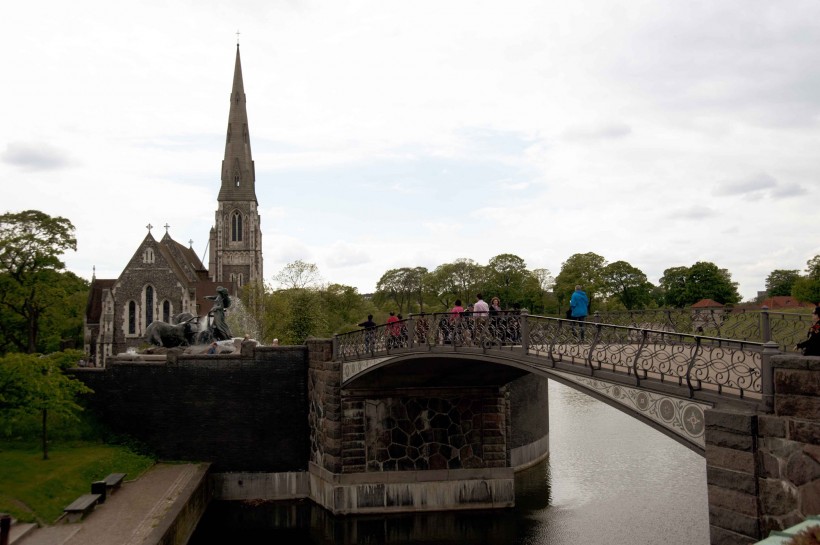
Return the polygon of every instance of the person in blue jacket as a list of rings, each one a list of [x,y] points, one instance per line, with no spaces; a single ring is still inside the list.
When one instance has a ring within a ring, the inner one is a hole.
[[[589,304],[589,299],[585,292],[582,290],[580,285],[576,285],[575,290],[570,299],[570,314],[573,320],[580,322],[580,336],[583,341],[584,338],[584,322],[588,314]]]

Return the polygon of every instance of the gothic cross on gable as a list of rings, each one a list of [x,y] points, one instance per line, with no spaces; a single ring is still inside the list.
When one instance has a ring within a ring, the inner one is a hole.
[[[166,221],[166,225],[165,223],[164,227],[166,231],[166,235],[168,233],[170,226]]]
[[[146,227],[148,230],[150,234],[152,227],[153,229],[153,224],[152,226],[149,222],[146,226]]]
[[[239,46],[239,39],[240,33],[238,29],[236,33],[237,37],[237,46]]]
[[[192,249],[193,242],[195,242],[191,239],[189,239],[189,245]]]

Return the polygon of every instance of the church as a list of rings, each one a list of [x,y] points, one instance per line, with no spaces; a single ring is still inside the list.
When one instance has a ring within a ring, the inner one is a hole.
[[[146,328],[155,320],[170,321],[174,315],[185,312],[198,316],[206,315],[212,305],[204,297],[215,294],[218,286],[225,286],[232,295],[237,295],[243,285],[263,280],[263,269],[261,227],[255,188],[255,170],[252,156],[239,48],[237,44],[224,156],[214,224],[209,233],[209,257],[207,270],[191,246],[187,247],[171,239],[167,223],[163,237],[157,240],[152,233],[153,226],[147,225],[149,231],[117,279],[99,279],[93,276],[84,319],[84,348],[89,365],[103,367],[110,356],[143,346]]]

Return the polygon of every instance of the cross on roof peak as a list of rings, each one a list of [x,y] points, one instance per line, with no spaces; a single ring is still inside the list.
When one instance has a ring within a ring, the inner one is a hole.
[[[166,221],[166,224],[162,227],[164,227],[166,231],[166,235],[167,234],[170,228],[170,226]]]
[[[146,225],[146,229],[147,228],[149,233],[152,231],[150,230],[154,227],[150,222]]]

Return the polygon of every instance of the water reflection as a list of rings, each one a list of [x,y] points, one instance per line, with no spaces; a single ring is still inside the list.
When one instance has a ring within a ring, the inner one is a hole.
[[[283,540],[295,544],[426,544],[549,545],[602,543],[638,545],[670,542],[696,545],[709,543],[704,459],[647,426],[587,396],[551,382],[550,391],[551,460],[516,475],[516,508],[500,511],[473,511],[362,517],[334,517],[309,502],[269,503],[213,502],[190,544],[205,545],[230,543],[259,544]]]

